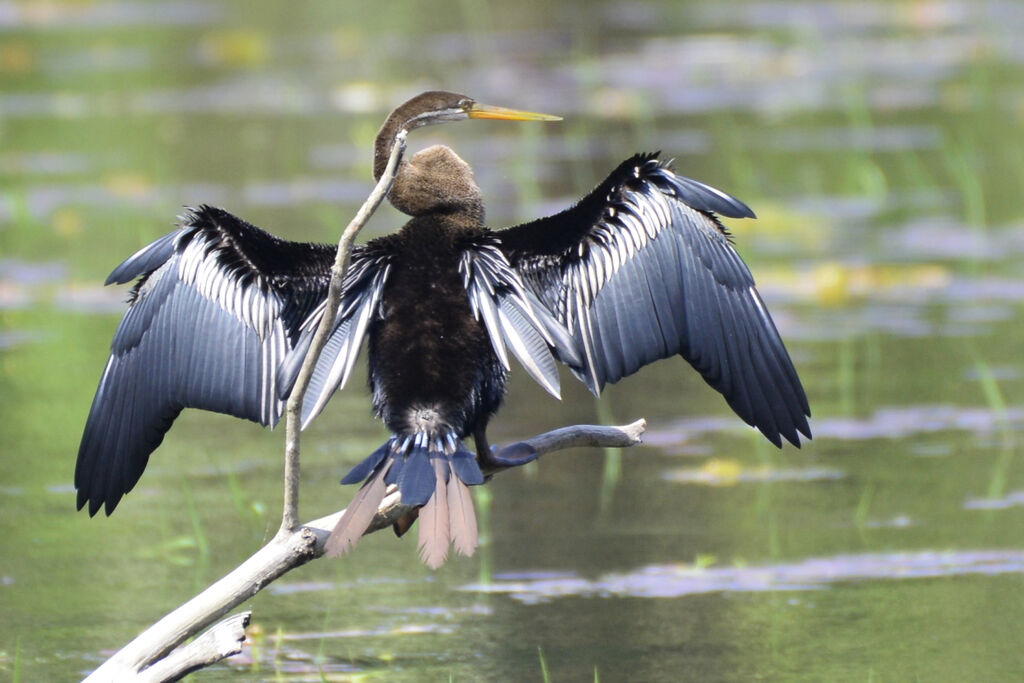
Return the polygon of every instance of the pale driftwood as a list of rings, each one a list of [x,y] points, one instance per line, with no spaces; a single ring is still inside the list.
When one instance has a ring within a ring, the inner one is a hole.
[[[201,666],[207,666],[222,658],[208,658],[199,666],[197,657],[180,655],[174,649],[232,609],[254,596],[267,585],[289,571],[323,555],[326,539],[345,511],[341,510],[303,525],[288,535],[280,533],[241,565],[142,633],[91,674],[85,681],[172,681]],[[646,428],[644,419],[619,427],[589,426],[583,425],[554,430],[525,441],[541,455],[573,447],[626,447],[638,444]],[[389,527],[411,509],[402,505],[398,491],[389,491],[366,534]],[[211,649],[203,646],[200,651],[209,655]],[[221,634],[215,634],[212,639],[219,642]],[[247,613],[237,618],[249,618]]]
[[[387,195],[396,177],[398,167],[406,147],[407,131],[402,130],[396,135],[387,166],[370,195],[347,226],[340,239],[335,261],[331,269],[331,275],[325,309],[287,403],[285,413],[286,428],[285,434],[284,498],[282,520],[278,535],[288,535],[297,529],[299,524],[298,504],[299,496],[301,415],[304,396],[317,361],[328,338],[341,300],[344,277],[349,265],[353,244],[359,232]]]
[[[241,652],[252,611],[246,611],[223,620],[194,640],[174,650],[168,655],[140,673],[136,680],[147,683],[159,683],[170,680],[176,680],[183,676]]]

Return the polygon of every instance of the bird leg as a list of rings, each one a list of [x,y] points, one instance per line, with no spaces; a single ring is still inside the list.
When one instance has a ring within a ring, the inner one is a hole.
[[[490,471],[515,468],[536,460],[539,454],[535,448],[524,442],[517,442],[500,448],[488,446],[485,428],[478,428],[473,434],[476,445],[478,462],[481,468],[486,474]]]

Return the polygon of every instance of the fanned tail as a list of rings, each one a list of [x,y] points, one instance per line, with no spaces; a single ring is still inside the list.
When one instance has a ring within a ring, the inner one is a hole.
[[[441,436],[420,432],[402,437],[394,436],[342,478],[342,485],[366,481],[335,527],[327,541],[326,549],[328,556],[337,556],[349,552],[369,527],[389,485],[395,485],[400,493],[403,504],[418,507],[420,524],[418,547],[422,561],[435,570],[445,562],[451,543],[459,554],[470,557],[478,545],[478,528],[468,486],[483,483],[484,479],[475,456],[450,429]]]

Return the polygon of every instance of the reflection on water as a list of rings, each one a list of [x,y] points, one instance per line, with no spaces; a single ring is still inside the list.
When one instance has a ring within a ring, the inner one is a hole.
[[[534,604],[562,597],[604,597],[675,598],[712,592],[789,591],[817,590],[839,582],[947,577],[975,574],[991,575],[1024,572],[1024,551],[963,551],[851,555],[807,559],[797,563],[773,565],[738,567],[647,566],[625,574],[613,574],[593,581],[569,574],[551,576],[547,574],[506,576],[497,574],[489,584],[471,584],[460,588],[467,591],[505,594],[518,601]]]
[[[977,438],[997,433],[1008,428],[1016,430],[1024,428],[1024,406],[1016,406],[999,411],[981,407],[965,407],[952,404],[914,405],[880,408],[865,418],[816,416],[814,426],[814,439],[835,439],[845,441],[856,441],[882,439],[903,439],[935,433],[965,431]],[[645,436],[645,441],[671,453],[686,453],[685,446],[710,434],[726,432],[739,433],[742,429],[730,416],[717,417],[704,416],[675,421],[651,427]],[[828,470],[810,470],[810,472],[825,472]]]
[[[170,229],[183,206],[215,203],[288,238],[332,241],[370,188],[370,145],[385,110],[419,90],[443,86],[506,105],[563,114],[564,123],[542,129],[481,123],[417,132],[411,144],[449,143],[473,165],[496,227],[565,208],[634,151],[661,149],[681,170],[744,198],[760,219],[729,224],[792,351],[811,398],[815,439],[800,449],[773,450],[737,420],[681,361],[664,363],[606,390],[599,414],[587,392],[567,379],[560,405],[517,376],[495,431],[509,441],[566,423],[650,418],[645,445],[615,457],[587,451],[551,458],[490,485],[483,546],[476,558],[454,559],[436,575],[418,565],[414,543],[377,533],[344,561],[310,563],[253,600],[257,624],[244,655],[199,677],[221,679],[381,676],[394,681],[540,679],[539,649],[556,680],[732,680],[1011,679],[1019,676],[1024,493],[1017,435],[1024,427],[1024,268],[1024,141],[1019,132],[1024,100],[1024,6],[1008,0],[925,2],[763,2],[373,3],[110,2],[0,2],[0,532],[0,677],[19,669],[24,680],[70,679],[257,549],[277,528],[281,435],[220,416],[183,414],[133,493],[110,520],[76,515],[70,485],[78,437],[129,288],[101,286],[116,263]],[[358,380],[336,399],[305,437],[303,507],[310,518],[337,508],[352,495],[334,482],[383,438]],[[385,207],[368,228],[374,236],[390,231],[403,217]]]
[[[821,468],[807,468],[803,469],[763,467],[745,468],[738,461],[713,459],[698,468],[683,468],[666,471],[662,476],[666,481],[678,483],[708,485],[712,486],[731,485],[742,483],[795,482],[807,482],[842,479],[846,474],[841,470]]]
[[[982,408],[967,408],[951,405],[910,406],[881,409],[868,419],[824,418],[816,423],[816,433],[828,437],[849,440],[887,438],[897,439],[937,432],[967,431],[977,438],[1003,430],[1008,426],[1017,430],[1024,425],[1024,406],[1016,407],[1001,412]]]
[[[1001,498],[970,498],[964,504],[964,509],[975,510],[991,510],[1006,509],[1024,505],[1024,491],[1014,491]]]

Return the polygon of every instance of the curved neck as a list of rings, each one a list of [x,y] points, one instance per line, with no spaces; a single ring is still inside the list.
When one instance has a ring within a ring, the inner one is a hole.
[[[375,140],[373,174],[375,180],[379,180],[385,169],[397,134],[403,129],[409,131],[427,124],[432,120],[424,117],[424,105],[421,101],[421,96],[408,101],[394,110],[387,118],[380,129]]]
[[[388,162],[397,134],[402,130],[406,123],[405,119],[398,116],[401,110],[397,110],[390,115],[381,128],[375,140],[373,170],[373,176],[375,181],[379,180],[383,174]]]

